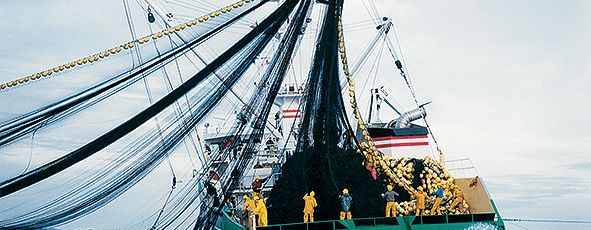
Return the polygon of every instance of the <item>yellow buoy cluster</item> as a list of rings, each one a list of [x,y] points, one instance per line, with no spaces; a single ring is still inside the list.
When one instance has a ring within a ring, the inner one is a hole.
[[[432,192],[436,191],[439,187],[443,187],[445,191],[445,189],[452,189],[454,184],[454,179],[447,170],[444,169],[438,162],[433,160],[427,156],[424,160],[423,164],[425,165],[424,169],[419,176],[420,176],[423,188],[427,189],[424,191]]]
[[[469,206],[464,199],[461,205],[464,207],[465,213],[461,213],[459,205],[458,205],[451,210],[449,210],[452,200],[448,199],[446,201],[447,196],[442,202],[439,207],[440,212],[443,214],[469,214],[468,210]],[[412,201],[397,202],[396,209],[397,207],[397,216],[415,215],[416,207],[416,201],[412,200]],[[425,215],[432,215],[431,210],[434,203],[434,198],[428,198],[425,204]]]
[[[409,183],[392,170],[388,165],[386,158],[382,153],[378,151],[371,138],[367,130],[367,126],[364,122],[359,111],[355,97],[355,82],[349,70],[342,27],[342,22],[339,15],[338,30],[338,46],[343,67],[343,71],[348,80],[349,88],[350,104],[353,109],[355,118],[357,119],[357,126],[364,138],[360,143],[361,148],[357,150],[359,153],[363,153],[365,157],[365,161],[364,163],[366,167],[374,168],[378,174],[384,173],[391,179],[393,183],[398,185],[410,192],[416,191],[409,184]]]
[[[250,3],[252,0],[243,0],[227,6],[213,12],[192,20],[180,24],[172,28],[161,31],[144,37],[98,53],[85,57],[81,59],[63,64],[53,68],[18,79],[4,83],[0,85],[0,90],[3,90],[15,87],[20,84],[50,76],[54,73],[65,71],[81,65],[89,64],[118,53],[123,50],[133,48],[137,44],[144,44],[149,43],[150,39],[155,40],[161,38],[165,35],[169,35],[186,28],[195,25],[200,22],[204,22],[221,14],[230,12],[234,8],[242,7],[246,3]]]
[[[360,114],[355,97],[355,83],[353,78],[350,74],[348,67],[347,57],[345,51],[344,38],[342,30],[342,23],[339,19],[338,26],[338,33],[339,49],[341,60],[343,65],[343,69],[344,73],[348,80],[349,88],[350,104],[353,109],[355,118],[357,119],[357,125],[359,129],[362,133],[364,137],[365,141],[361,143],[362,150],[357,151],[364,151],[372,155],[378,156],[380,155],[372,141],[367,130],[367,128]],[[373,157],[371,162],[376,162]]]
[[[464,199],[461,203],[452,208],[451,207],[454,201],[453,192],[454,189],[459,189],[454,183],[454,178],[440,163],[433,160],[428,156],[422,159],[423,170],[418,175],[420,180],[417,190],[421,190],[429,194],[435,192],[441,187],[443,190],[443,199],[439,206],[441,214],[461,214],[460,205],[462,205],[464,210],[468,210],[469,206]],[[388,184],[396,184],[405,188],[411,195],[415,192],[410,191],[404,186],[412,184],[415,179],[415,169],[421,167],[416,167],[417,162],[421,162],[417,159],[411,159],[404,157],[399,159],[387,157],[385,159],[387,165],[399,179],[402,183],[396,181],[391,179],[385,182]],[[416,200],[397,202],[397,209],[400,216],[405,215],[414,214],[416,207]],[[435,195],[431,195],[426,201],[425,206],[425,214],[430,216],[436,197]]]
[[[342,22],[339,15],[338,30],[338,47],[343,67],[343,72],[348,80],[350,103],[357,121],[357,126],[364,138],[360,143],[360,148],[356,150],[365,156],[364,166],[375,169],[377,175],[387,175],[386,184],[395,185],[403,188],[411,195],[424,188],[425,192],[430,193],[434,192],[441,186],[444,190],[444,199],[440,205],[440,210],[444,213],[460,214],[459,205],[449,210],[453,197],[451,192],[454,188],[453,178],[445,168],[437,162],[433,160],[428,156],[423,160],[423,171],[419,174],[421,185],[415,188],[411,185],[415,179],[416,159],[403,158],[399,159],[393,158],[386,156],[377,149],[368,133],[366,124],[361,117],[357,104],[355,96],[355,82],[349,70],[342,28]],[[416,200],[397,203],[398,216],[413,214],[416,209]],[[432,195],[427,201],[427,205],[426,213],[429,214],[435,199],[435,195]],[[465,200],[461,205],[467,210],[469,209]]]

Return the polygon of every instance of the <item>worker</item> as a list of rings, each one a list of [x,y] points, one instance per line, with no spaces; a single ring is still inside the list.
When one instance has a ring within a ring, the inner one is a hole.
[[[385,198],[387,202],[386,209],[386,217],[396,217],[397,215],[396,206],[395,197],[400,195],[396,192],[391,190],[393,189],[392,185],[387,185],[387,187],[388,191],[386,193],[382,193],[382,198]]]
[[[243,223],[245,223],[245,226],[251,226],[252,221],[253,220],[249,218],[251,217],[253,211],[256,207],[254,200],[250,199],[251,198],[247,195],[245,195],[243,196],[244,202],[242,215],[243,217]]]
[[[265,179],[259,179],[261,178],[257,175],[256,174],[255,179],[252,184],[253,193],[253,197],[257,197],[264,198],[260,194],[263,189],[263,183],[269,178],[267,177],[263,178]]]
[[[243,214],[245,214],[247,210],[253,211],[255,209],[256,205],[255,206],[255,201],[251,199],[250,198],[248,195],[244,195],[243,197],[244,199]]]
[[[314,222],[314,209],[317,205],[316,200],[314,197],[315,193],[316,192],[312,191],[308,194],[308,192],[303,198],[305,202],[305,206],[303,211],[304,213],[304,223],[310,222]]]
[[[253,213],[253,214],[258,215],[258,219],[257,226],[267,226],[267,211],[266,206],[263,199],[258,197],[259,196],[255,196],[254,198],[256,202],[256,207]]]
[[[463,205],[464,195],[457,185],[455,186],[454,187],[454,191],[453,193],[454,201],[451,205],[448,210],[451,211],[455,208],[455,206],[459,204],[460,212],[463,214],[465,214],[465,210]]]
[[[349,195],[348,190],[346,187],[342,192],[342,195],[338,196],[341,198],[341,205],[340,220],[344,220],[346,216],[346,219],[351,219],[352,217],[352,215],[350,209],[352,202],[352,197]]]
[[[430,212],[431,215],[434,215],[435,212],[437,212],[437,215],[441,215],[441,210],[440,212],[439,206],[442,200],[443,200],[443,196],[444,192],[442,187],[439,187],[437,191],[430,194],[431,195],[435,195],[436,197],[435,203],[434,203],[432,208]]]
[[[423,215],[424,215],[425,211],[425,199],[427,196],[427,195],[424,191],[423,193],[423,188],[419,186],[418,189],[418,191],[413,194],[411,198],[412,199],[416,199],[416,216]]]

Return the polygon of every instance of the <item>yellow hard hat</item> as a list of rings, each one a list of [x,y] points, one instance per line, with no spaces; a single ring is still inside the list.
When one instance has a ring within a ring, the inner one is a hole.
[[[310,197],[311,195],[313,197],[315,194],[314,190],[313,192],[312,190],[310,193]]]
[[[249,198],[246,194],[245,196],[244,194],[243,199],[248,199]]]
[[[259,179],[261,178],[257,175],[256,174],[255,179]]]
[[[348,189],[345,188],[345,190],[344,188],[342,192],[344,193],[348,193]]]
[[[387,185],[387,188],[390,192],[392,189],[392,185]]]
[[[423,190],[423,189],[420,185],[418,188],[418,190],[424,191]]]

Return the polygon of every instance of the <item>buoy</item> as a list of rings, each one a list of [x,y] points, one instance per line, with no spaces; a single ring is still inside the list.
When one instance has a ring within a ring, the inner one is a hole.
[[[82,60],[78,60],[77,63],[79,65],[83,64]]]
[[[197,20],[193,20],[192,23],[193,25],[197,24]]]
[[[153,34],[152,37],[152,39],[157,39],[158,38],[157,34]]]
[[[7,86],[10,87],[13,85],[12,82],[10,82],[6,83]]]
[[[227,13],[226,8],[222,8],[220,11],[222,12],[220,13],[226,13],[226,11]]]
[[[185,24],[181,24],[183,25],[180,25],[180,29],[182,29],[186,28]]]
[[[226,9],[227,12],[230,12],[231,11],[233,7],[232,6],[228,6]]]
[[[215,12],[213,12],[209,14],[210,18],[214,18],[216,16]]]
[[[232,5],[234,9],[235,8],[238,8],[239,6],[240,5],[236,3]]]
[[[171,28],[170,30],[169,28],[169,33],[174,33],[175,29],[176,28]]]
[[[243,6],[244,2],[242,1],[238,2],[239,7],[240,6]]]
[[[0,89],[5,89],[6,88],[6,84],[2,84],[1,86],[0,84]]]
[[[144,40],[144,42],[147,42],[151,39],[149,37],[145,37]]]
[[[220,11],[216,11],[215,14],[217,16],[218,16],[222,13]]]
[[[174,30],[179,31],[180,31],[181,28],[178,26],[177,25],[174,29]]]
[[[130,49],[131,48],[134,47],[134,43],[132,42],[130,43],[129,44]]]
[[[59,67],[55,67],[53,70],[55,71],[53,72],[58,72],[60,70]]]
[[[18,79],[19,84],[20,83],[23,83],[24,81],[24,79]]]
[[[209,19],[209,15],[204,15],[203,18],[204,20],[208,20]]]
[[[198,20],[199,22],[203,22],[204,20],[204,18],[203,17],[199,17]]]

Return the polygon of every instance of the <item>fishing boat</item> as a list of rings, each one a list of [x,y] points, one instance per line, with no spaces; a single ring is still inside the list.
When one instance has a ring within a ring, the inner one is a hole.
[[[164,181],[150,176],[169,169],[169,179],[156,195],[138,202],[152,203],[147,215],[129,228],[265,229],[504,229],[504,224],[482,180],[475,171],[469,159],[445,160],[426,121],[427,103],[420,104],[390,37],[393,24],[391,18],[374,15],[375,34],[358,56],[365,57],[379,49],[376,44],[386,45],[393,59],[390,63],[408,88],[414,102],[413,109],[403,110],[396,106],[387,90],[391,84],[366,90],[355,83],[367,58],[349,62],[347,25],[342,22],[343,1],[302,0],[298,1],[242,0],[223,4],[203,3],[203,10],[181,1],[173,3],[148,0],[137,3],[150,33],[138,36],[132,26],[133,6],[123,1],[133,38],[116,46],[73,60],[60,60],[62,64],[0,83],[0,97],[20,97],[26,89],[39,90],[49,83],[66,79],[72,82],[72,90],[48,96],[41,107],[36,104],[17,109],[0,124],[0,150],[21,147],[25,140],[64,135],[63,139],[77,138],[75,143],[62,146],[65,150],[51,159],[4,178],[0,185],[0,202],[10,207],[0,220],[0,229],[27,229],[77,226],[76,222],[97,218],[94,214],[125,200],[126,194],[141,194],[141,190],[150,187],[149,180]],[[256,176],[265,180],[261,193],[269,213],[269,226],[258,226],[250,212],[242,214],[243,196],[252,196],[252,182]],[[303,196],[314,190],[318,201],[314,222],[302,223]],[[339,220],[339,194],[347,188],[353,198],[352,219]],[[384,217],[385,202],[380,195],[388,186],[397,192],[396,216]],[[444,192],[437,206],[434,194],[427,198],[425,212],[415,216],[417,205],[412,195],[421,190],[432,195],[441,188]],[[128,109],[130,114],[124,119],[105,120],[103,110],[113,109],[110,101]],[[126,93],[138,93],[137,85],[143,82],[148,100],[139,109]],[[18,200],[51,190],[22,208]],[[82,129],[85,119],[104,121],[101,125]],[[397,117],[382,116],[382,103],[387,104]],[[454,205],[453,190],[462,190],[464,198]],[[166,82],[160,87],[150,84],[157,76]],[[307,67],[298,70],[293,63],[305,61]],[[178,151],[189,156],[175,162]],[[178,12],[173,6],[184,6],[190,10]],[[310,50],[301,48],[306,41],[312,44]],[[71,122],[81,128],[62,128]],[[82,76],[93,76],[84,81],[74,81]],[[100,134],[86,135],[90,128]],[[362,109],[366,102],[370,104],[368,112]],[[117,67],[127,63],[131,68]],[[171,74],[180,77],[171,81]]]

